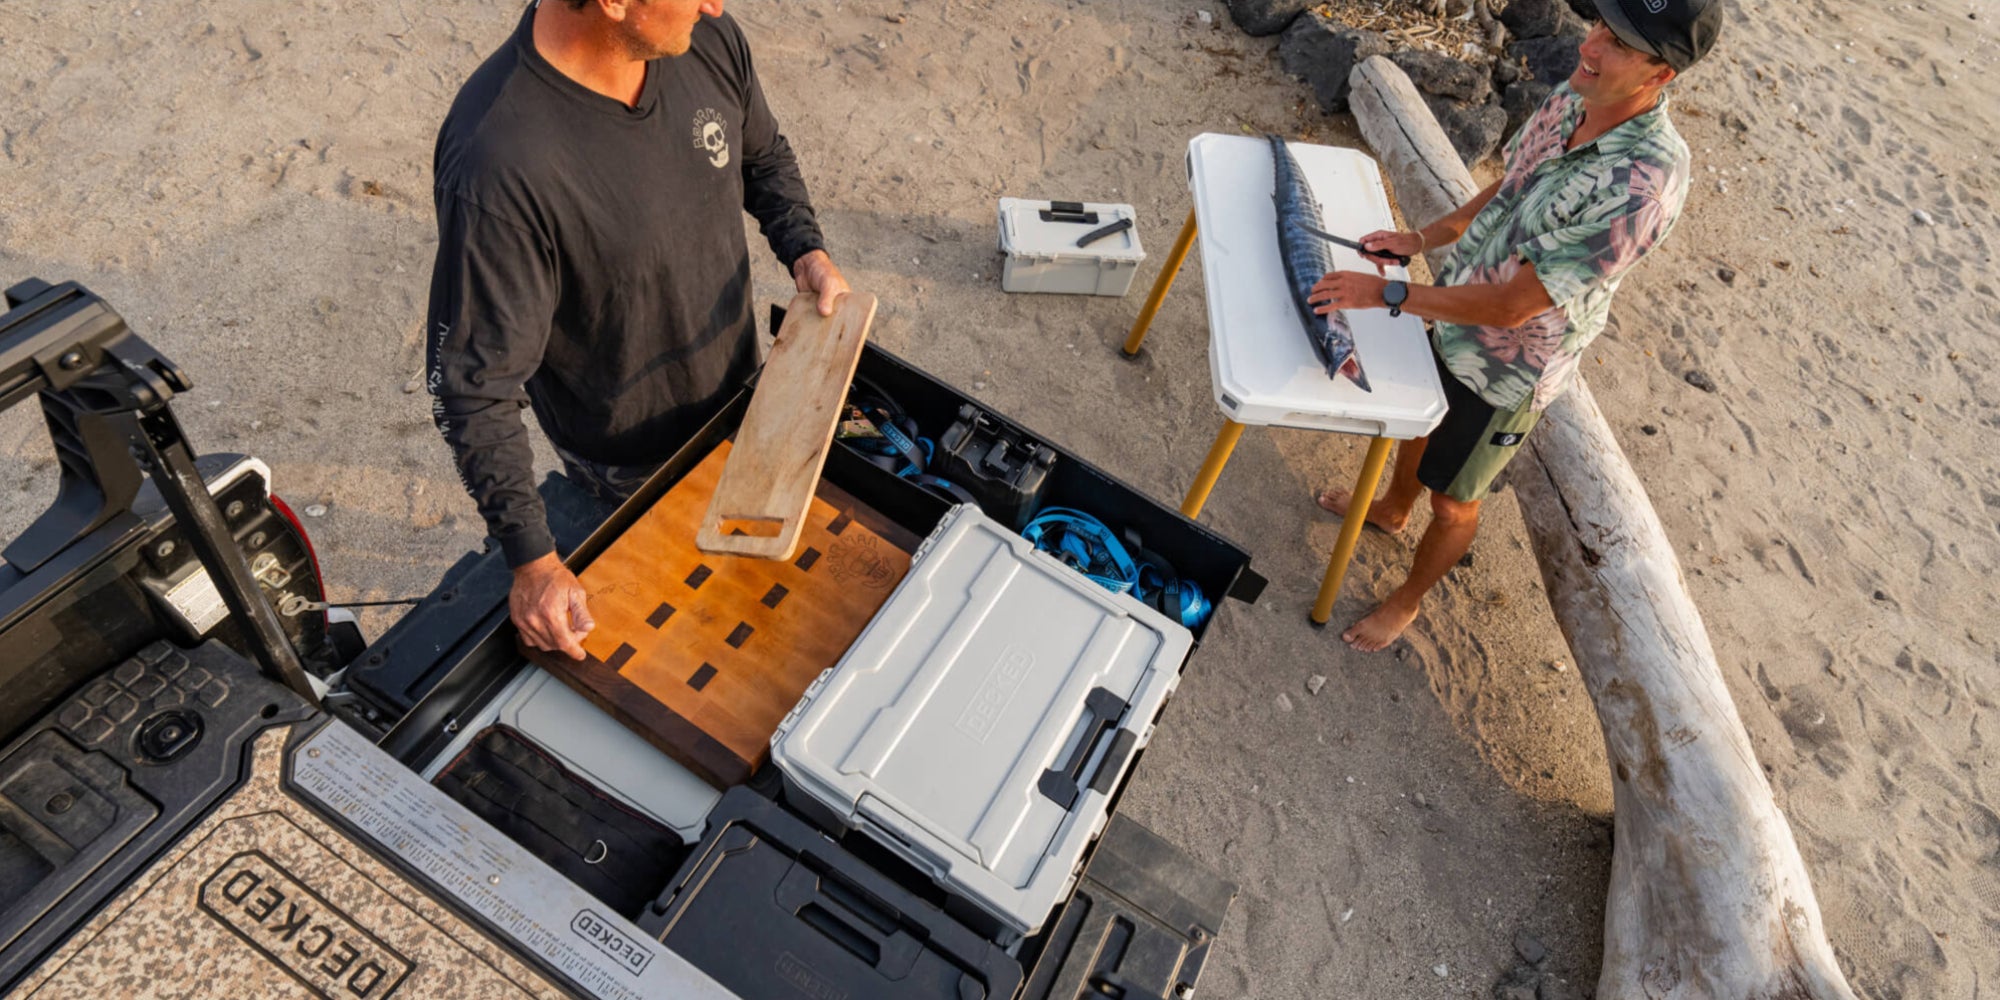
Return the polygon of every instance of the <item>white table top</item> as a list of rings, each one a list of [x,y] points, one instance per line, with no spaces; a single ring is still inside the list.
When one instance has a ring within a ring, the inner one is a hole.
[[[1217,402],[1225,414],[1239,423],[1328,430],[1405,440],[1428,434],[1444,416],[1446,404],[1421,319],[1408,314],[1391,319],[1386,309],[1346,311],[1359,358],[1374,391],[1368,392],[1344,378],[1330,378],[1309,344],[1287,286],[1276,236],[1273,163],[1269,143],[1262,137],[1204,134],[1189,143],[1188,166],[1197,217],[1209,314],[1211,371]],[[1395,225],[1379,171],[1372,157],[1353,149],[1291,143],[1291,149],[1322,207],[1326,231],[1352,239]],[[1352,250],[1333,246],[1336,267],[1374,271]],[[1390,267],[1389,277],[1406,278],[1403,268]]]

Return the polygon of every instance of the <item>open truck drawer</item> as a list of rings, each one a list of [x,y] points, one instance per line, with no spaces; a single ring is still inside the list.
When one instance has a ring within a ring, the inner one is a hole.
[[[507,574],[473,568],[453,574],[453,579],[370,648],[349,677],[353,697],[377,716],[396,720],[382,747],[418,772],[434,771],[441,758],[495,719],[495,708],[517,701],[524,673],[542,673],[521,657],[505,608]],[[1064,449],[1060,442],[997,414],[901,358],[870,344],[862,356],[856,377],[889,394],[925,437],[940,437],[970,404],[1009,433],[1054,449],[1039,504],[1088,511],[1117,533],[1131,535],[1219,606],[1225,597],[1254,602],[1265,582],[1248,569],[1249,556],[1243,549]],[[976,932],[1047,965],[1072,948],[1101,948],[1103,943],[1075,940],[1075,927],[1054,922],[1071,900],[1066,889],[1047,914],[1049,930],[1033,932],[1042,919],[1024,921],[1014,929],[996,925],[900,853],[868,842],[868,836],[786,795],[788,807],[896,884],[956,915]],[[830,450],[823,479],[885,520],[919,537],[929,537],[947,520],[954,503],[838,443]],[[581,574],[739,426],[749,403],[748,388],[678,450],[640,490],[573,547],[568,564]],[[563,760],[576,772],[614,785],[602,789],[614,797],[632,794],[606,777],[632,767],[585,759],[587,741],[553,739]],[[696,790],[686,803],[653,801],[651,808],[666,816],[705,812],[717,794],[680,774],[649,782],[652,792],[669,785]],[[1196,624],[1160,668],[1176,675],[1187,666],[1217,615]],[[1105,816],[1112,814],[1138,758],[1137,751],[1099,791]],[[750,784],[775,799],[785,784],[769,762]],[[667,755],[654,754],[641,766],[665,773],[680,769]],[[1149,727],[1157,720],[1159,705],[1151,702],[1139,724]],[[1056,878],[1073,880],[1081,865],[1068,861]],[[433,616],[454,622],[449,636],[425,619]],[[626,748],[615,756],[630,758],[634,740],[602,742]],[[521,712],[503,709],[499,716],[520,726]],[[990,510],[991,517],[1014,520],[1019,511]],[[740,946],[754,952],[767,942],[743,939]],[[1212,935],[1221,918],[1217,914],[1202,933]],[[1178,971],[1188,976],[1200,969],[1197,961]],[[1098,883],[1090,892],[1124,892]],[[1190,950],[1207,945],[1188,937]]]
[[[510,578],[498,548],[465,558],[447,574],[443,583],[369,647],[346,674],[350,708],[392,731],[384,746],[408,761],[428,760],[451,736],[443,729],[479,710],[521,665],[505,605]],[[1225,597],[1254,603],[1266,584],[1249,566],[1250,554],[1233,542],[1182,516],[1174,506],[1146,495],[1065,449],[1060,442],[982,406],[995,420],[1017,434],[1053,447],[1059,458],[1049,473],[1042,503],[1093,512],[1115,530],[1131,530],[1220,608]],[[541,490],[560,549],[570,552],[571,568],[583,569],[740,424],[750,396],[747,388],[691,439],[628,502],[600,522],[590,500],[560,476],[551,476]],[[921,538],[928,535],[952,504],[948,500],[881,469],[848,448],[836,445],[829,454],[823,477]],[[856,373],[896,398],[925,435],[942,434],[973,399],[892,353],[871,344],[865,348]],[[1216,619],[1212,617],[1191,630],[1197,649]]]

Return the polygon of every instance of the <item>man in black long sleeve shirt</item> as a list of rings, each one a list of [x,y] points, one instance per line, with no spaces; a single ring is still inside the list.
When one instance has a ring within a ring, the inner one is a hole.
[[[434,415],[472,497],[515,574],[510,610],[529,644],[578,656],[591,625],[582,588],[558,560],[532,476],[530,444],[519,410],[528,405],[572,472],[589,489],[627,492],[714,412],[756,365],[748,251],[740,215],[753,214],[776,255],[829,316],[846,283],[828,256],[795,159],[764,100],[742,32],[722,11],[723,0],[542,0],[526,9],[516,33],[463,85],[439,133],[434,166],[440,245],[431,285],[427,363]]]

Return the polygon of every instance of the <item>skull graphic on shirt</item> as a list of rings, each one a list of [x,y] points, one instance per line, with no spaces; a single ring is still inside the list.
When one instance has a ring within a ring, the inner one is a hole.
[[[695,146],[708,154],[710,163],[718,169],[726,167],[731,160],[726,127],[722,115],[713,109],[703,109],[695,115],[693,133]]]

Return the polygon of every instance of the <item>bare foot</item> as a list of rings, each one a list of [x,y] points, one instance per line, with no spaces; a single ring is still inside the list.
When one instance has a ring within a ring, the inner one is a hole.
[[[1371,503],[1365,523],[1392,535],[1399,534],[1408,523],[1409,514],[1406,510],[1398,516],[1377,503]],[[1329,488],[1317,494],[1316,501],[1321,508],[1345,518],[1351,499],[1351,491],[1338,488]]]
[[[1395,641],[1414,620],[1418,611],[1413,607],[1406,610],[1393,603],[1385,603],[1351,626],[1342,634],[1342,638],[1350,647],[1362,652],[1373,652],[1382,650]]]

